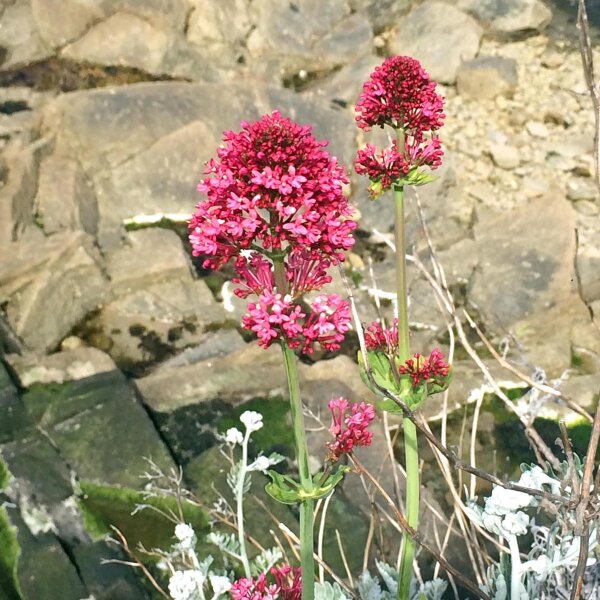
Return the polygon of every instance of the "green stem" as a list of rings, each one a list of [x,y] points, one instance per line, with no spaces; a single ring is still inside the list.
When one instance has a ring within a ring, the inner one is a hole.
[[[303,489],[308,492],[312,491],[313,485],[309,467],[307,446],[298,378],[298,374],[295,355],[286,342],[282,340],[281,344],[283,353],[290,400],[291,413],[299,472],[300,482]],[[314,510],[314,500],[303,500],[300,505],[300,529],[302,580],[302,600],[312,600],[314,596],[314,560],[313,556],[314,546],[313,530]]]
[[[396,218],[395,227],[396,257],[396,272],[398,319],[398,358],[401,365],[410,357],[406,274],[404,216],[404,190],[402,185],[395,189]],[[410,419],[403,418],[406,470],[406,516],[408,523],[413,529],[417,529],[419,519],[420,483],[419,462],[416,427]],[[409,600],[409,595],[415,546],[413,540],[409,536],[405,535],[403,542],[399,575],[398,600]],[[399,129],[398,138],[399,149],[403,149],[403,133]],[[405,385],[411,385],[407,380]]]

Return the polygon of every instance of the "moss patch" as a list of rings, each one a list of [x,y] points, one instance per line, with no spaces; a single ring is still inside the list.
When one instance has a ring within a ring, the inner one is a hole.
[[[145,499],[142,493],[132,489],[104,486],[89,482],[81,482],[78,503],[87,530],[94,538],[98,539],[111,532],[110,525],[116,526],[123,534],[133,549],[141,542],[146,548],[168,548],[174,541],[173,534],[174,524],[157,511],[179,513],[177,503],[174,498],[155,498]],[[205,511],[186,502],[182,508],[184,520],[192,526],[199,537],[208,532],[208,517]],[[131,514],[139,503],[150,507],[138,512],[134,515]]]
[[[287,456],[293,456],[294,438],[289,416],[289,404],[287,400],[280,397],[275,397],[270,399],[256,398],[232,408],[231,413],[225,415],[219,420],[217,428],[219,432],[224,433],[228,428],[233,427],[242,428],[239,418],[244,411],[255,411],[262,414],[264,426],[252,435],[255,448],[266,453],[276,451]]]
[[[17,540],[17,535],[16,528],[12,526],[9,520],[7,512],[4,507],[0,507],[0,600],[21,600],[22,597],[20,593],[17,577],[17,567],[20,554],[20,549]]]

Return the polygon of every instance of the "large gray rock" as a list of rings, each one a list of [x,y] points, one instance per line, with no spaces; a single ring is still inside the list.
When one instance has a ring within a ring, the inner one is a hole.
[[[112,294],[121,296],[134,291],[142,290],[151,285],[157,284],[175,278],[188,278],[192,275],[190,262],[185,253],[180,239],[173,231],[157,228],[150,228],[126,233],[124,244],[108,253],[106,259],[106,267],[111,283]]]
[[[122,65],[136,67],[151,73],[159,71],[169,45],[169,33],[154,26],[144,19],[133,14],[122,12],[118,12],[105,19],[86,32],[84,36],[64,48],[61,53],[64,57],[76,60],[109,65]]]
[[[247,45],[251,57],[258,63],[256,67],[267,76],[270,72],[283,78],[295,76],[302,70],[309,71],[321,71],[352,62],[362,55],[370,52],[372,45],[372,30],[369,22],[359,15],[352,15],[348,3],[344,0],[335,0],[325,3],[314,0],[301,0],[295,3],[283,3],[276,0],[258,0],[251,3],[251,17],[256,26],[248,38]]]
[[[0,68],[5,69],[44,59],[52,55],[52,51],[45,43],[38,30],[30,0],[18,0],[6,8],[0,16],[0,47],[4,48],[6,52]]]
[[[458,6],[472,14],[479,20],[488,25],[491,32],[501,36],[516,36],[543,31],[552,19],[552,12],[542,0],[457,0]]]
[[[389,49],[392,54],[407,55],[420,60],[433,79],[442,83],[455,83],[458,68],[462,63],[475,57],[479,49],[482,29],[473,18],[455,7],[444,2],[435,0],[425,2],[412,10],[406,17],[402,19],[389,40]]]
[[[350,7],[357,12],[365,14],[371,23],[375,32],[378,32],[396,23],[399,17],[410,9],[411,0],[349,0]]]
[[[19,140],[5,147],[0,163],[2,186],[0,190],[0,249],[5,244],[9,244],[20,236],[24,230],[33,220],[36,191],[36,182],[42,146],[39,142],[31,145],[26,145]]]
[[[99,265],[97,253],[89,236],[79,232],[59,233],[47,238],[32,228],[25,237],[4,247],[0,264],[0,304],[4,304],[8,321],[14,331],[28,348],[34,350],[46,350],[55,348],[63,337],[103,300],[106,288],[106,280]]]
[[[591,326],[588,310],[579,296],[574,269],[575,241],[573,234],[575,223],[574,211],[568,202],[557,195],[533,201],[517,213],[482,213],[474,229],[479,258],[479,267],[473,278],[468,298],[478,309],[483,320],[491,330],[512,332],[523,346],[525,354],[530,363],[543,368],[552,376],[558,375],[571,366],[572,346],[576,345],[576,339],[585,337],[580,330],[581,326],[589,330]],[[552,236],[534,233],[552,231]]]
[[[466,98],[477,99],[492,99],[499,95],[512,98],[516,89],[518,82],[517,64],[516,59],[491,56],[480,56],[462,64],[457,73],[457,78],[456,82],[459,93]]]
[[[45,232],[49,234],[64,230],[76,230],[81,229],[92,235],[96,234],[98,215],[97,203],[93,189],[87,176],[76,160],[55,155],[51,155],[43,160],[40,167],[35,204],[39,220]]]
[[[290,91],[270,89],[255,85],[230,84],[147,83],[136,85],[67,94],[56,99],[44,112],[42,131],[49,136],[56,135],[55,154],[59,157],[78,161],[91,180],[98,203],[98,240],[103,247],[116,246],[122,235],[122,220],[141,214],[174,213],[189,214],[198,200],[195,187],[203,172],[205,161],[214,156],[223,131],[231,129],[239,130],[240,120],[253,120],[277,107],[285,114],[303,123],[316,123],[315,134],[318,138],[328,137],[332,140],[330,151],[351,162],[354,131],[351,116],[323,107],[316,103],[306,103]]]
[[[105,353],[95,348],[89,347],[82,347],[45,356],[32,353],[6,355],[5,359],[17,376],[22,387],[26,388],[35,383],[49,384],[81,379],[102,373],[109,372],[116,369],[114,361]]]
[[[577,257],[577,269],[581,287],[581,292],[583,298],[587,303],[600,300],[600,249],[591,247],[580,253]]]

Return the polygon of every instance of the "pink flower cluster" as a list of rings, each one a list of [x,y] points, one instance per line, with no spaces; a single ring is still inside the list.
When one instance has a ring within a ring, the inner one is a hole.
[[[230,592],[232,600],[301,600],[301,569],[286,565],[278,567],[271,568],[271,573],[275,580],[275,584],[269,584],[264,573],[258,576],[256,580],[252,578],[242,578],[233,583]]]
[[[343,260],[343,252],[354,244],[352,233],[357,224],[349,219],[352,211],[342,192],[342,184],[348,182],[344,170],[323,148],[328,143],[315,140],[309,126],[301,126],[275,112],[253,123],[243,122],[241,133],[225,132],[225,146],[218,150],[219,161],[210,161],[206,177],[197,188],[208,196],[199,204],[189,224],[193,254],[206,256],[204,267],[217,268],[233,259],[237,273],[235,294],[242,298],[254,295],[258,298],[248,305],[248,312],[243,318],[243,326],[257,334],[261,347],[268,348],[274,341],[282,340],[305,353],[312,353],[317,342],[326,350],[337,350],[350,326],[349,303],[336,295],[319,295],[308,307],[298,304],[304,294],[321,289],[332,278],[326,273],[329,267]],[[276,278],[275,262],[281,271]]]
[[[311,126],[299,126],[276,111],[252,123],[242,122],[242,132],[227,131],[224,135],[225,146],[218,149],[218,161],[212,160],[208,163],[207,176],[198,186],[198,190],[207,195],[207,200],[199,203],[189,225],[191,243],[194,256],[205,255],[204,267],[217,268],[239,254],[240,250],[258,247],[268,251],[302,247],[313,256],[328,256],[336,260],[343,260],[343,251],[353,246],[352,230],[357,226],[349,218],[352,212],[342,192],[342,184],[348,182],[344,170],[323,148],[328,142],[316,140],[311,134]]]
[[[368,350],[378,350],[386,352],[390,356],[396,354],[398,347],[398,319],[394,319],[392,326],[388,328],[383,328],[379,322],[375,321],[370,324],[366,329],[364,334],[365,338],[365,343]]]
[[[401,181],[423,166],[435,169],[440,166],[443,153],[439,139],[435,136],[425,137],[427,133],[434,132],[442,126],[444,118],[442,98],[435,91],[436,84],[432,82],[417,60],[402,56],[395,56],[387,59],[382,65],[378,66],[364,85],[362,93],[356,107],[358,127],[367,130],[374,126],[388,126],[402,131],[403,147],[394,142],[391,147],[378,153],[376,147],[370,144],[358,152],[354,167],[359,175],[367,175],[375,185],[370,189],[375,196],[392,187],[396,182]]]
[[[350,327],[351,320],[349,302],[336,295],[318,295],[310,305],[311,310],[306,314],[300,305],[295,303],[291,295],[284,295],[265,290],[259,297],[257,302],[248,304],[248,314],[243,317],[243,325],[246,329],[254,331],[258,337],[260,346],[267,348],[276,340],[284,339],[291,348],[300,348],[303,353],[312,354],[315,343],[319,343],[323,349],[333,351],[338,349]]]
[[[355,446],[367,446],[372,443],[373,433],[367,430],[375,415],[373,405],[364,402],[352,404],[351,411],[347,416],[347,411],[350,406],[349,401],[341,397],[329,402],[329,409],[332,415],[332,424],[329,430],[335,437],[335,441],[328,444],[329,451],[327,460],[331,462],[337,462],[343,454],[351,453]]]
[[[382,65],[378,66],[364,85],[362,93],[356,107],[357,115],[356,120],[360,128],[367,130],[374,126],[389,125],[395,129],[402,128],[411,133],[433,131],[441,128],[445,116],[443,112],[443,101],[435,91],[436,85],[416,59],[404,56],[394,56],[387,59]]]
[[[434,349],[430,354],[429,358],[425,358],[417,352],[412,359],[409,359],[402,365],[398,369],[401,374],[408,374],[411,378],[413,387],[417,387],[420,383],[447,377],[449,373],[450,365],[445,362],[442,354],[439,349]]]

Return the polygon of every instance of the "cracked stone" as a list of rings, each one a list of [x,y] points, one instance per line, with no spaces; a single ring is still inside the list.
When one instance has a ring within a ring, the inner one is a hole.
[[[428,1],[416,7],[405,17],[400,22],[389,41],[389,49],[392,54],[407,55],[419,59],[432,78],[440,83],[454,83],[461,63],[475,57],[479,49],[480,41],[483,31],[472,17],[458,9],[444,2]]]

